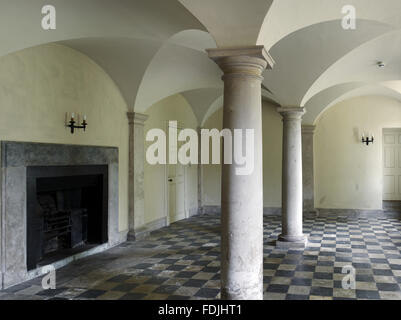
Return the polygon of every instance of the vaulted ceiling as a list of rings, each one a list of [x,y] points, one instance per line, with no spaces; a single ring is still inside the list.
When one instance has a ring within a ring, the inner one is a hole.
[[[130,109],[142,112],[158,101],[173,94],[181,93],[191,105],[200,124],[215,110],[222,106],[222,89],[221,72],[205,53],[206,48],[264,44],[276,62],[274,69],[265,72],[263,96],[283,106],[306,106],[305,123],[314,123],[325,109],[341,101],[355,96],[376,94],[401,99],[401,1],[397,0],[232,0],[69,0],[49,0],[45,3],[54,5],[57,12],[57,30],[45,31],[40,27],[42,0],[0,0],[0,56],[38,45],[54,42],[73,48],[87,55],[103,68],[117,84]],[[345,14],[341,11],[345,5],[353,5],[356,10],[356,30],[343,30],[341,23]],[[386,65],[383,69],[377,66],[377,61],[384,61]]]

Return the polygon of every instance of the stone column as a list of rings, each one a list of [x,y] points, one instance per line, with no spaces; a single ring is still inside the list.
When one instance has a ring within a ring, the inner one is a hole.
[[[201,160],[201,152],[198,152],[198,163],[197,167],[198,187],[198,214],[202,214],[203,212],[202,204],[203,184],[203,170]],[[202,128],[201,127],[197,127],[198,139],[198,146],[201,146],[201,132]]]
[[[303,174],[303,210],[309,212],[315,212],[314,199],[314,142],[314,137],[315,125],[302,125],[302,152]]]
[[[139,228],[144,225],[144,166],[145,156],[144,143],[145,139],[144,134],[144,123],[148,117],[147,115],[134,112],[127,112],[127,115],[129,123],[129,172],[128,193],[129,227],[128,240],[134,240],[141,236],[140,235]]]
[[[262,128],[261,89],[262,73],[267,65],[272,66],[273,61],[262,45],[244,48],[208,50],[209,56],[219,65],[223,72],[224,92],[223,128],[232,130],[239,129],[254,129],[254,171],[248,175],[237,175],[235,164],[222,164],[221,221],[222,226],[221,243],[221,298],[233,300],[263,299],[263,188],[262,155]],[[245,130],[243,130],[243,137],[245,137]]]
[[[277,247],[282,247],[286,248],[293,247],[305,247],[307,239],[303,232],[302,218],[303,212],[302,165],[302,142],[301,127],[302,117],[305,112],[304,108],[296,107],[287,107],[283,108],[278,108],[278,112],[283,116],[283,147],[282,180],[282,233],[276,243]]]
[[[4,289],[3,288],[3,274],[5,269],[4,252],[4,240],[3,233],[4,235],[3,226],[3,220],[4,222],[3,214],[4,216],[2,200],[3,198],[3,170],[4,172],[3,165],[3,159],[4,159],[2,151],[2,145],[0,142],[0,290]]]

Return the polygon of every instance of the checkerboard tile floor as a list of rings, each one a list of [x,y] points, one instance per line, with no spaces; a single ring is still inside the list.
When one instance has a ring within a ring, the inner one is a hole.
[[[43,290],[41,286],[41,277],[0,292],[0,299],[120,299],[125,300],[152,299],[161,300],[216,299],[220,297],[220,279],[219,216],[214,214],[205,214],[182,221],[152,233],[147,239],[135,242],[127,242],[106,252],[77,261],[57,271],[57,290]],[[280,216],[265,216],[264,221],[264,298],[268,300],[377,299],[401,300],[401,221],[396,219],[380,218],[353,218],[338,216],[323,217],[305,216],[304,221],[304,231],[309,237],[308,247],[303,250],[276,250],[273,244],[280,232]],[[355,269],[356,289],[342,289],[343,267],[351,264]]]

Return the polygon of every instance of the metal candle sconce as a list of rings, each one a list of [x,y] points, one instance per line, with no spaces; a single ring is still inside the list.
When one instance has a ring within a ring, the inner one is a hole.
[[[85,131],[88,124],[87,125],[86,119],[86,115],[83,116],[83,123],[82,121],[81,125],[75,125],[76,121],[75,120],[75,113],[72,113],[71,116],[69,123],[69,124],[65,125],[71,129],[71,134],[74,134],[75,129],[83,129]],[[79,117],[78,118],[79,120]]]
[[[368,135],[365,139],[365,135],[363,133],[362,138],[362,143],[365,143],[368,147],[371,142],[373,145],[374,141],[374,137],[372,133],[370,139]]]

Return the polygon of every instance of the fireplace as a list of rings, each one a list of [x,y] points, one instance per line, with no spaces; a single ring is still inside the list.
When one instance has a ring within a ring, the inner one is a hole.
[[[107,228],[108,212],[108,166],[92,166],[62,166],[40,167],[27,167],[27,269],[31,270],[67,257],[77,252],[108,242]]]
[[[42,275],[42,266],[51,264],[57,269],[71,262],[108,249],[127,240],[127,230],[119,231],[119,163],[118,148],[110,147],[2,141],[0,145],[1,160],[0,189],[0,289],[9,287]]]

